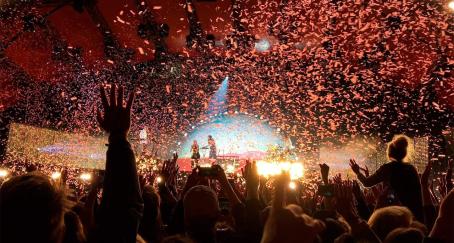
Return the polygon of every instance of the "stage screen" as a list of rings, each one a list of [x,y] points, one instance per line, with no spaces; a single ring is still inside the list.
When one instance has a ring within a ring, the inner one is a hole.
[[[284,146],[284,140],[280,134],[265,122],[251,115],[237,114],[236,115],[218,116],[205,123],[198,126],[189,134],[182,145],[180,152],[181,157],[186,158],[191,158],[191,144],[197,139],[200,148],[208,146],[207,136],[211,134],[216,142],[217,152],[218,156],[236,156],[242,159],[262,159],[266,154],[269,145],[279,145]],[[208,157],[208,150],[201,149],[200,152],[202,159]]]
[[[79,134],[69,133],[15,123],[10,125],[9,137],[7,145],[7,156],[9,160],[18,161],[24,161],[36,163],[49,163],[82,168],[99,169],[105,169],[105,155],[107,148],[105,144],[107,140],[101,137],[93,137],[83,134]]]
[[[377,146],[381,142],[376,138],[370,138],[366,139],[353,139],[341,145],[335,146],[332,144],[322,144],[320,147],[320,163],[325,163],[330,166],[330,170],[334,173],[340,173],[346,176],[349,175],[354,176],[349,164],[349,159],[355,159],[358,164],[363,168],[366,164],[371,171],[371,172],[375,171],[380,165],[386,162],[384,146]]]

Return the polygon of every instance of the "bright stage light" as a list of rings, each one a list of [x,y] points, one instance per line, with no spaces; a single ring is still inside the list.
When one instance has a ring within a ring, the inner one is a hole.
[[[80,175],[80,179],[84,181],[90,181],[92,177],[93,176],[89,173],[83,173]]]
[[[448,7],[449,7],[451,11],[454,11],[454,1],[452,1],[448,3]]]
[[[256,51],[261,52],[265,52],[269,50],[271,46],[271,44],[269,40],[265,38],[260,39],[257,43],[256,41],[255,46]]]
[[[293,181],[292,180],[289,184],[289,188],[292,190],[295,190],[296,188],[296,183]]]
[[[228,103],[227,105],[228,100],[228,96],[227,95],[229,88],[229,76],[226,76],[223,80],[218,89],[212,96],[210,99],[208,106],[207,115],[211,118],[215,117],[227,111]]]
[[[156,182],[159,183],[163,182],[162,181],[162,176],[161,178],[160,176],[156,178]]]
[[[226,172],[229,173],[234,173],[235,171],[235,166],[231,164],[228,164],[226,167]]]
[[[147,131],[144,127],[144,129],[140,130],[139,134],[139,138],[142,140],[147,140]]]
[[[9,172],[5,169],[0,169],[0,178],[4,178],[8,176]]]
[[[54,172],[51,174],[51,178],[55,180],[59,179],[61,176],[61,172]]]
[[[303,177],[304,175],[304,168],[302,163],[296,163],[298,162],[293,163],[287,162],[274,162],[258,161],[257,164],[257,168],[259,175],[261,175],[267,177],[279,175],[282,171],[285,171],[289,173],[292,180],[295,180]]]

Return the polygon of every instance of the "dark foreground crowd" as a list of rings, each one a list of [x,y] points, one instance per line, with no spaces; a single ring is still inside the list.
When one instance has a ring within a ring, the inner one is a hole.
[[[288,174],[284,172],[271,180],[265,180],[259,176],[254,161],[246,164],[241,179],[246,183],[239,183],[228,178],[220,166],[214,165],[208,169],[195,168],[187,178],[183,186],[178,186],[176,159],[166,161],[159,175],[139,176],[133,152],[127,138],[130,125],[130,113],[134,97],[132,93],[125,103],[123,96],[123,88],[112,87],[110,95],[101,87],[101,100],[104,111],[97,114],[99,124],[109,135],[106,168],[104,174],[93,179],[84,194],[74,196],[63,183],[56,183],[49,177],[32,170],[28,173],[12,177],[2,183],[0,190],[0,243],[23,242],[63,242],[68,243],[91,242],[246,242],[281,243],[300,242],[439,242],[454,243],[454,194],[451,176],[453,163],[449,163],[448,171],[436,188],[433,187],[430,162],[422,175],[418,175],[415,168],[404,161],[407,155],[408,140],[403,136],[392,140],[388,146],[388,155],[390,162],[382,166],[373,174],[358,166],[353,159],[350,164],[357,177],[357,181],[344,180],[338,175],[330,178],[327,164],[320,164],[321,179],[319,184],[314,181],[297,183],[291,182]],[[314,188],[317,183],[316,191],[307,188]]]

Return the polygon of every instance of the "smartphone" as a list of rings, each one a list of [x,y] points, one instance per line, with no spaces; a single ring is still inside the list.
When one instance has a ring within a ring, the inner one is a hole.
[[[216,175],[216,171],[211,167],[199,167],[198,170],[198,174],[201,176],[205,176],[209,177],[214,176]]]
[[[230,203],[228,199],[223,197],[220,197],[218,200],[220,209],[222,210],[220,211],[224,211],[229,212],[230,210]]]
[[[323,196],[327,197],[331,197],[334,196],[334,186],[331,184],[327,184],[329,185],[320,185],[318,186],[318,190],[317,194]]]
[[[98,178],[100,179],[98,179],[101,184],[104,183],[105,171],[106,170],[99,170],[98,173]]]

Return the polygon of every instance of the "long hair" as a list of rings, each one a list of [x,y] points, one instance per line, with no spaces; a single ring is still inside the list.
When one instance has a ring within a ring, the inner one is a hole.
[[[410,156],[409,155],[409,145],[411,141],[412,140],[408,137],[404,135],[397,135],[393,137],[392,141],[388,143],[387,150],[388,159],[393,161],[406,162]]]

